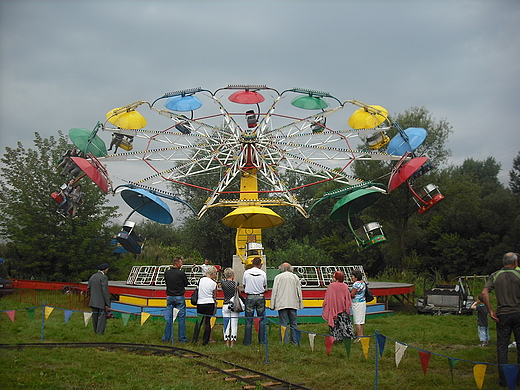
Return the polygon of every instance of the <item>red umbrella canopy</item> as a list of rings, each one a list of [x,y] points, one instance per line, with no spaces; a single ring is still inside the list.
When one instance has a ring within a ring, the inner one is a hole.
[[[105,177],[104,177],[92,163],[87,160],[83,158],[75,157],[70,157],[82,171],[106,194],[108,194],[108,184]]]
[[[244,91],[238,91],[229,96],[229,100],[235,103],[244,104],[257,104],[262,102],[265,100],[264,96],[259,93],[255,91],[250,91],[246,90]]]
[[[397,171],[393,173],[389,180],[388,191],[389,193],[398,187],[411,177],[428,159],[427,157],[418,157],[414,158],[403,165]]]

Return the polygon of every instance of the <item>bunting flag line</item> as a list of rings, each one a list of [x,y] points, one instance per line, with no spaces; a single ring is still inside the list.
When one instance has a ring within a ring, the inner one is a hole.
[[[376,336],[378,346],[379,350],[380,356],[382,356],[384,351],[386,341],[386,337],[382,335],[379,333],[377,333]]]
[[[477,386],[479,390],[482,390],[482,388],[486,371],[487,365],[483,364],[476,364],[473,369],[474,374],[474,378],[476,382]]]
[[[362,345],[364,355],[366,359],[368,359],[368,355],[370,340],[370,336],[360,337],[360,341]]]
[[[6,311],[6,313],[13,323],[15,320],[15,310],[8,310],[10,311]]]
[[[67,324],[73,312],[71,311],[73,310],[65,310],[64,312],[64,316],[65,324]]]
[[[34,321],[34,315],[35,309],[33,308],[27,308],[26,310],[30,320],[33,321]]]
[[[423,370],[424,376],[426,376],[427,369],[429,364],[429,362],[431,355],[429,352],[419,350],[418,352],[420,357],[421,363]]]
[[[346,351],[348,358],[350,358],[350,356],[352,340],[351,338],[344,338],[343,341]]]
[[[141,312],[141,326],[143,325],[150,316],[150,313],[146,312],[142,311],[144,312]]]
[[[92,312],[85,312],[83,313],[84,317],[84,322],[86,327],[87,326],[89,322],[91,317],[92,317]]]
[[[49,320],[48,319],[50,315],[54,309],[53,307],[46,306],[44,307],[45,315],[45,320]]]
[[[395,357],[396,367],[398,367],[403,357],[405,352],[408,347],[407,345],[397,342],[395,342]]]
[[[309,340],[311,351],[314,351],[314,343],[316,334],[314,333],[310,333],[308,334]]]
[[[130,317],[130,313],[121,313],[121,317],[123,321],[124,326],[127,326],[128,321]]]
[[[519,369],[517,364],[504,364],[503,369],[506,379],[507,384],[509,389],[515,390],[516,388],[516,382]]]
[[[334,337],[332,336],[325,336],[325,340],[326,350],[327,355],[330,356],[330,354],[334,341]]]

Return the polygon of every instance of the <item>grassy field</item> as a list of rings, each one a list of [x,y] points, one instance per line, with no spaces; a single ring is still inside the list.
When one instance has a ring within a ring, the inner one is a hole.
[[[125,350],[54,348],[25,348],[12,350],[2,349],[0,356],[1,387],[5,389],[151,389],[164,390],[191,389],[240,389],[242,384],[225,382],[222,376],[207,374],[205,369],[179,357],[142,354]],[[496,363],[494,324],[490,329],[492,343],[490,347],[478,347],[476,316],[426,316],[397,311],[392,317],[368,319],[364,333],[373,336],[376,330],[387,338],[383,356],[379,358],[378,373],[378,388],[407,390],[426,389],[477,389],[473,373],[475,362]],[[239,344],[232,348],[226,348],[222,340],[222,326],[216,324],[213,337],[219,342],[205,346],[187,343],[186,347],[276,376],[315,389],[374,389],[376,376],[375,353],[375,339],[371,338],[368,359],[364,356],[361,343],[353,343],[349,358],[343,345],[335,345],[327,357],[323,334],[329,334],[326,324],[300,324],[302,332],[300,347],[281,344],[278,339],[278,328],[274,325],[270,327],[268,360],[267,364],[264,347],[254,343],[247,347]],[[140,320],[130,320],[125,327],[122,318],[109,319],[106,333],[102,336],[94,334],[91,323],[85,326],[82,312],[74,311],[66,324],[62,308],[68,307],[62,293],[48,293],[46,303],[56,307],[45,322],[44,342],[121,342],[166,345],[160,341],[164,327],[164,320],[151,318],[141,325]],[[4,312],[0,313],[0,342],[4,344],[36,343],[41,341],[41,307],[35,307],[33,321],[26,309],[33,305],[18,300],[16,296],[0,299],[0,311],[15,310],[15,322]],[[496,389],[498,376],[496,366],[490,363],[487,368],[483,389]],[[409,345],[399,366],[395,362],[395,340]],[[432,352],[426,375],[424,375],[418,350]],[[311,349],[308,336],[307,332],[317,333],[314,350]],[[448,358],[456,359],[452,377]],[[188,337],[192,335],[193,324],[188,322]],[[239,341],[243,336],[243,326],[239,326]],[[509,359],[513,363],[513,351]]]

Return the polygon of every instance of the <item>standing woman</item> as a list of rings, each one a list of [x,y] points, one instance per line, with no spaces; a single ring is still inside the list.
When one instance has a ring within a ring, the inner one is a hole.
[[[351,294],[347,284],[344,283],[344,274],[338,270],[333,276],[333,282],[329,284],[324,298],[322,316],[327,322],[329,326],[331,335],[334,337],[335,341],[341,341],[345,338],[353,338],[355,337],[352,323],[350,317],[350,310],[352,306]]]
[[[354,322],[358,339],[356,341],[360,341],[359,337],[363,337],[363,324],[365,323],[366,309],[366,302],[365,295],[366,285],[359,270],[357,270],[352,273],[354,279],[354,283],[351,291],[353,315],[354,317]]]
[[[238,288],[239,283],[234,280],[234,271],[231,267],[224,270],[224,278],[221,283],[221,287],[224,295],[224,301],[222,309],[224,339],[226,343],[226,346],[234,346],[237,338],[237,333],[239,313],[238,312],[234,312],[229,309],[229,305],[232,301]]]
[[[217,291],[217,284],[215,280],[218,272],[214,266],[209,266],[206,272],[206,276],[200,279],[198,286],[197,315],[198,314],[204,315],[200,324],[198,318],[195,327],[192,342],[197,343],[202,323],[204,324],[203,345],[209,344],[211,332],[211,318],[215,312]]]

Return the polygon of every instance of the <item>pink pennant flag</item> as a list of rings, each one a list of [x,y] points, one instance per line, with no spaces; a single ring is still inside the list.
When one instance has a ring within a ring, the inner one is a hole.
[[[15,318],[15,310],[8,310],[10,311],[6,311],[7,316],[8,315],[12,322],[14,322]]]
[[[254,320],[254,327],[257,334],[259,333],[259,327],[260,319],[259,317],[255,317]]]
[[[429,352],[423,351],[418,351],[420,358],[423,370],[424,376],[426,376],[427,369],[429,364],[429,362],[431,355]]]
[[[334,337],[332,336],[325,336],[326,353],[330,356],[330,354],[334,341]]]

